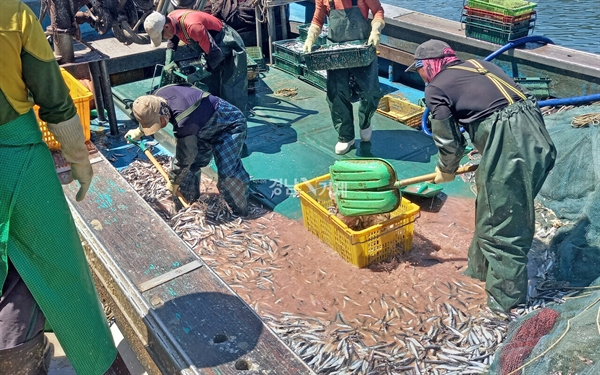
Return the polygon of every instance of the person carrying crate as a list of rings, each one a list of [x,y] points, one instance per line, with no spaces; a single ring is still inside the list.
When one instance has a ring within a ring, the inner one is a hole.
[[[105,374],[128,374],[114,344],[103,309],[97,294],[76,227],[57,175],[52,155],[44,141],[33,108],[34,104],[39,105],[39,116],[60,143],[63,156],[70,164],[72,177],[81,185],[76,197],[77,202],[83,200],[92,180],[93,173],[79,116],[40,23],[29,7],[17,0],[0,1],[0,67],[0,168],[2,175],[0,179],[0,374],[47,374],[53,350],[44,335],[45,321],[49,323],[77,374],[96,375]]]
[[[222,98],[245,113],[248,99],[247,84],[247,57],[243,40],[237,32],[219,19],[207,13],[200,11],[192,11],[185,9],[178,9],[165,16],[158,12],[154,11],[144,21],[144,29],[150,37],[154,47],[160,46],[163,38],[168,40],[165,64],[165,70],[170,71],[178,67],[173,60],[173,54],[176,50],[180,40],[191,47],[205,61],[204,65],[197,66],[197,71],[188,77],[188,82],[200,81],[205,84],[210,93]]]
[[[335,147],[335,153],[340,155],[348,152],[355,142],[355,134],[350,82],[352,77],[356,85],[356,89],[360,97],[359,114],[359,124],[361,140],[369,143],[372,133],[371,120],[378,107],[382,94],[379,86],[377,57],[371,64],[366,66],[347,69],[327,70],[327,100],[331,113],[333,125],[338,133],[338,141]],[[303,49],[305,53],[309,53],[315,41],[321,32],[326,16],[329,17],[328,39],[336,43],[340,43],[359,40],[366,40],[376,48],[379,46],[381,29],[385,26],[384,17],[384,11],[379,0],[315,0],[315,11]],[[373,19],[369,26],[368,17],[369,10],[373,14]]]
[[[173,124],[176,146],[175,156],[169,176],[167,187],[172,194],[176,210],[180,208],[179,201],[176,197],[178,190],[189,203],[195,202],[200,197],[200,168],[207,166],[214,156],[218,174],[217,187],[232,211],[239,216],[247,216],[249,191],[248,186],[250,178],[242,163],[241,156],[247,130],[247,123],[244,114],[237,108],[224,100],[192,86],[183,84],[163,86],[150,95],[144,95],[134,101],[132,111],[141,126],[127,132],[124,138],[130,137],[134,140],[154,134],[169,123]]]
[[[482,156],[475,177],[477,191],[474,235],[468,253],[468,267],[465,274],[485,282],[488,295],[488,306],[493,310],[507,312],[517,305],[526,302],[528,278],[527,271],[527,256],[533,240],[535,225],[534,200],[556,160],[556,149],[546,129],[543,117],[534,97],[520,88],[497,66],[487,61],[475,60],[460,61],[449,44],[439,40],[430,40],[416,47],[415,62],[405,71],[416,71],[427,84],[425,88],[425,101],[432,114],[431,125],[434,141],[439,151],[435,183],[451,182],[464,154],[466,141],[459,129],[464,126],[473,144]]]

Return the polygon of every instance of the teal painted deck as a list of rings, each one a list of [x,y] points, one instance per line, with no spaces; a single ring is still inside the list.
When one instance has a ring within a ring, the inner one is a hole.
[[[329,166],[337,159],[370,156],[384,158],[391,162],[401,179],[433,172],[437,161],[437,150],[431,138],[421,132],[376,113],[372,121],[374,129],[371,142],[361,142],[356,125],[356,146],[348,154],[341,156],[335,154],[333,149],[338,137],[331,123],[329,110],[325,97],[325,92],[275,68],[271,68],[262,78],[256,93],[249,96],[249,103],[252,108],[248,116],[247,152],[243,158],[243,162],[252,179],[251,190],[254,196],[266,205],[289,218],[301,219],[300,200],[292,194],[294,184],[328,173]],[[150,90],[151,79],[113,87],[115,97],[132,100]],[[392,92],[401,94],[414,103],[423,96],[422,92],[380,78],[382,90],[386,93]],[[468,185],[458,178],[453,182],[444,185],[444,193],[454,196],[474,197]],[[297,88],[297,95],[293,97],[281,97],[274,94],[278,89]],[[356,120],[358,103],[354,103]],[[167,132],[172,136],[172,129],[167,126]]]

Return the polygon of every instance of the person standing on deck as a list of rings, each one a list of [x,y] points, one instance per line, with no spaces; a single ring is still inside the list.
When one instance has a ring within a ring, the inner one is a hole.
[[[477,190],[475,222],[475,232],[468,253],[468,267],[465,274],[485,282],[488,295],[488,306],[493,310],[507,312],[516,305],[526,302],[528,277],[527,272],[527,256],[533,240],[535,226],[534,199],[541,188],[556,159],[556,149],[546,130],[544,120],[535,98],[527,92],[523,92],[503,70],[490,62],[478,60],[460,61],[449,45],[439,40],[430,40],[417,47],[414,57],[415,61],[406,71],[417,71],[426,84],[425,99],[432,116],[431,125],[434,140],[439,151],[435,182],[439,183],[453,181],[467,143],[460,130],[461,125],[467,131],[473,144],[482,156],[475,178]]]
[[[378,107],[379,101],[382,96],[380,89],[378,77],[378,62],[376,57],[373,62],[368,66],[345,69],[327,70],[327,101],[330,108],[333,125],[338,133],[338,141],[335,147],[336,154],[345,154],[350,150],[355,141],[354,117],[351,96],[350,77],[354,78],[360,99],[359,112],[359,124],[361,140],[369,143],[372,133],[371,120]],[[376,48],[379,46],[381,29],[385,26],[384,19],[384,12],[379,0],[315,0],[315,11],[303,49],[305,53],[310,52],[314,42],[321,32],[326,16],[329,16],[328,39],[335,43],[339,43],[360,40],[366,40]],[[368,16],[369,9],[374,17],[369,26]]]
[[[219,19],[205,12],[182,9],[171,12],[167,17],[157,12],[153,12],[145,19],[144,26],[155,48],[159,46],[163,38],[168,40],[165,65],[165,70],[172,70],[177,66],[173,59],[173,54],[176,50],[180,40],[194,49],[205,61],[205,66],[201,66],[191,79],[203,82],[207,87],[210,93],[219,97],[232,104],[245,113],[248,99],[247,84],[247,57],[243,40],[237,32]]]
[[[0,67],[0,168],[2,175],[0,179],[0,375],[38,375],[47,373],[53,350],[44,335],[44,326],[47,319],[77,374],[129,374],[118,369],[125,368],[115,346],[88,267],[80,239],[57,175],[52,155],[44,142],[33,108],[34,103],[39,106],[39,116],[60,143],[63,156],[70,162],[72,177],[81,184],[75,200],[80,201],[84,198],[93,176],[80,119],[41,25],[30,8],[18,0],[2,0],[0,4]]]
[[[132,109],[134,115],[140,124],[139,128],[130,130],[125,136],[136,140],[145,135],[153,135],[168,123],[172,123],[176,140],[176,149],[167,187],[173,195],[176,209],[180,208],[176,196],[178,189],[190,204],[198,199],[200,195],[201,168],[207,166],[214,155],[218,176],[217,187],[234,214],[247,217],[249,192],[248,185],[250,178],[241,161],[242,148],[246,137],[247,125],[245,116],[239,109],[222,99],[189,85],[168,85],[156,90],[153,95],[141,96],[134,101]]]

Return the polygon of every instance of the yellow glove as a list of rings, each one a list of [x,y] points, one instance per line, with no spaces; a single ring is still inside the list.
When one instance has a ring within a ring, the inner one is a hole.
[[[139,128],[132,129],[128,131],[125,135],[125,136],[126,141],[128,136],[129,136],[135,141],[141,138],[144,134],[142,130],[138,127]],[[128,143],[130,142],[128,141],[127,141]]]
[[[303,53],[307,53],[311,52],[312,48],[313,45],[316,39],[320,34],[321,33],[321,29],[320,27],[316,25],[311,23],[307,33],[307,37],[303,47]]]
[[[166,186],[168,190],[173,194],[171,195],[176,195],[178,191],[179,187],[179,185],[177,184],[172,184],[171,181],[168,181]]]
[[[381,30],[385,27],[385,23],[383,19],[373,19],[371,23],[371,31],[367,44],[371,44],[372,45],[377,49],[380,43],[380,38]]]
[[[80,188],[76,196],[76,202],[83,200],[92,180],[93,172],[89,159],[89,153],[85,145],[85,140],[82,127],[79,116],[77,114],[70,119],[56,124],[48,123],[48,128],[60,143],[62,153],[65,158],[70,164],[72,177],[79,182]]]
[[[447,173],[440,171],[438,167],[436,165],[435,171],[436,175],[434,179],[434,183],[438,184],[441,183],[450,182],[454,180],[455,176],[455,174],[451,173]]]

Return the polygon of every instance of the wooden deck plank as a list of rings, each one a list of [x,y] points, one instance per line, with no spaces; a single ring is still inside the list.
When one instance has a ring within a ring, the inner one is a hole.
[[[129,313],[133,311],[145,326],[132,328],[147,350],[151,351],[157,366],[167,373],[172,373],[173,369],[185,374],[239,374],[239,367],[250,366],[249,374],[275,373],[284,375],[309,374],[313,373],[260,319],[251,308],[192,251],[129,185],[106,159],[93,165],[95,178],[83,202],[74,202],[78,184],[71,183],[63,187],[82,237],[87,240],[93,254],[92,269],[102,268],[100,277],[107,289],[116,288],[126,297]],[[194,261],[201,261],[203,265],[142,293],[136,286]]]

